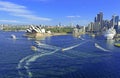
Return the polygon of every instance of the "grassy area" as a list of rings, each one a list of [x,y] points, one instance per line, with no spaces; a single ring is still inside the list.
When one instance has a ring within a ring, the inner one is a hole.
[[[73,29],[74,28],[66,27],[61,27],[63,28],[59,27],[56,27],[52,28],[46,28],[47,32],[49,30],[53,33],[72,33]]]

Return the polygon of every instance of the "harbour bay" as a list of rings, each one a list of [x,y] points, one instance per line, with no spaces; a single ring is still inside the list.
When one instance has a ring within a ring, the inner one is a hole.
[[[48,78],[119,78],[120,74],[120,65],[119,67],[120,61],[120,55],[119,48],[114,46],[114,41],[108,41],[96,38],[97,37],[93,38],[91,36],[87,35],[86,34],[81,36],[84,40],[82,40],[79,38],[74,37],[71,35],[64,35],[45,37],[47,38],[40,40],[36,40],[39,42],[45,45],[38,45],[35,43],[36,39],[28,39],[27,37],[23,37],[24,32],[7,32],[1,31],[0,34],[0,61],[0,78]],[[30,46],[34,46],[38,48],[38,50],[36,51],[31,50]],[[102,49],[95,46],[95,42],[96,43],[101,47],[110,51],[105,51]],[[17,38],[16,40],[15,40],[11,38],[11,34],[15,34]],[[69,50],[62,51],[63,48],[68,48],[68,49]],[[71,47],[74,46],[73,48],[69,48],[70,47]]]

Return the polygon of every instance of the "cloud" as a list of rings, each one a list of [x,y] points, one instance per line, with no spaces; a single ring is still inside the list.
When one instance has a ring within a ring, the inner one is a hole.
[[[27,7],[20,5],[9,2],[4,1],[0,1],[0,11],[4,11],[9,13],[7,14],[11,14],[10,15],[24,18],[36,21],[51,21],[51,19],[49,18],[40,17],[33,14],[33,12],[27,9]]]
[[[79,18],[81,16],[77,15],[75,16],[65,16],[68,18]]]
[[[13,3],[4,1],[0,1],[0,5],[4,7],[11,8],[27,8],[24,6],[18,5]]]
[[[0,20],[0,22],[4,22],[7,23],[5,22],[10,23],[22,23],[20,21],[14,20]]]
[[[34,15],[28,14],[12,14],[12,15],[21,17],[26,18],[30,20],[37,21],[41,20],[42,21],[50,21],[52,20],[48,18],[38,17]]]

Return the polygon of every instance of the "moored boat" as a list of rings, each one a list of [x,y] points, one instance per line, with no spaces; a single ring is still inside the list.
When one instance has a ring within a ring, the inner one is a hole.
[[[119,47],[120,47],[120,43],[115,43],[114,46]]]

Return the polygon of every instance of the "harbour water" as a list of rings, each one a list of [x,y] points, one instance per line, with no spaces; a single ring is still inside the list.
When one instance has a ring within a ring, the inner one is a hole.
[[[24,32],[2,32],[1,30],[0,35],[0,78],[119,78],[120,76],[120,50],[119,48],[114,46],[114,40],[111,40],[107,41],[98,37],[97,38],[93,38],[88,35],[81,35],[82,39],[74,37],[71,35],[67,35],[57,36],[45,37],[47,38],[40,40],[36,40],[41,43],[42,43],[42,45],[38,45],[35,43],[36,39],[29,39],[25,37],[23,37]],[[35,51],[31,50],[31,46],[34,46],[39,50]],[[13,39],[11,38],[11,34],[15,35],[17,39]],[[61,50],[64,49],[64,51]]]

